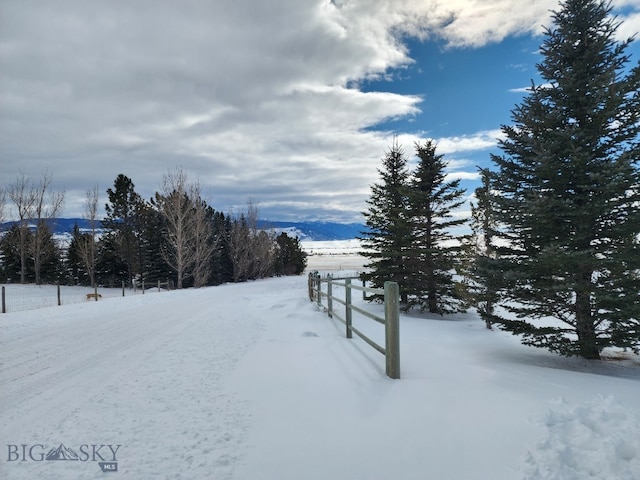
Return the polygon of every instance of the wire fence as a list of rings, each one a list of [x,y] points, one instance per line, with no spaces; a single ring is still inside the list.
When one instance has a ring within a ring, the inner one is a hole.
[[[1,313],[6,313],[46,308],[61,305],[67,305],[91,301],[96,301],[94,288],[82,286],[46,285],[24,284],[5,284],[1,286]],[[98,301],[113,298],[120,298],[124,296],[137,295],[167,290],[167,282],[147,289],[137,288],[105,288],[101,287],[97,289]]]

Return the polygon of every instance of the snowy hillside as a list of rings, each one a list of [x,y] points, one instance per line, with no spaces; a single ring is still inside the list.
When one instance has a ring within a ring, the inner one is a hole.
[[[287,222],[266,220],[262,220],[259,224],[260,228],[275,231],[276,233],[285,232],[292,237],[297,237],[301,240],[313,241],[344,240],[356,238],[365,227],[361,224],[354,223],[348,224],[316,221],[308,222]],[[56,237],[67,243],[70,241],[74,226],[77,224],[82,231],[90,231],[90,224],[86,219],[80,218],[55,218],[48,222]],[[6,222],[0,224],[0,232],[6,231],[12,226],[14,222]],[[98,233],[101,233],[102,229],[98,228]]]
[[[384,375],[384,357],[359,340],[346,340],[341,324],[330,319],[308,300],[306,277],[302,276],[191,290],[122,297],[0,315],[0,443],[6,450],[0,459],[1,479],[102,479],[102,469],[118,467],[113,479],[360,480],[496,480],[599,479],[638,480],[640,469],[640,358],[614,351],[602,363],[568,359],[523,346],[510,334],[487,330],[474,313],[452,317],[401,316],[401,380],[391,380]],[[53,462],[41,459],[52,449],[66,452]],[[364,317],[354,317],[354,322],[380,336]],[[329,257],[316,256],[314,261],[328,262]]]

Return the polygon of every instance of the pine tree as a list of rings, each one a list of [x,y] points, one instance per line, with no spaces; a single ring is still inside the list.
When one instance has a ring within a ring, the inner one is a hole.
[[[62,253],[60,248],[54,238],[51,230],[46,224],[42,224],[38,233],[41,242],[40,249],[41,260],[40,258],[39,274],[36,277],[35,266],[34,267],[34,280],[38,279],[41,284],[53,284],[59,282],[64,275],[64,265],[62,261]]]
[[[307,263],[307,256],[300,243],[298,237],[289,237],[284,231],[275,239],[278,247],[275,265],[275,274],[279,276],[282,275],[298,275],[302,273],[306,267]]]
[[[101,236],[97,246],[96,271],[96,282],[100,285],[107,285],[112,288],[120,286],[121,282],[126,281],[130,278],[128,266],[119,252],[117,233],[113,232],[107,232]]]
[[[91,281],[82,255],[83,247],[91,241],[90,234],[82,233],[77,223],[75,223],[73,228],[71,240],[67,249],[66,260],[66,268],[68,277],[70,277],[70,283],[73,285],[91,285]]]
[[[140,281],[144,283],[146,288],[157,284],[158,280],[164,282],[173,275],[173,271],[164,259],[161,253],[163,242],[167,235],[166,228],[166,222],[160,212],[154,206],[153,202],[142,202],[138,207],[136,211],[136,229],[139,233],[140,254],[141,262],[140,274],[141,276]]]
[[[610,16],[610,4],[594,0],[566,0],[553,15],[555,26],[546,30],[541,51],[544,57],[538,69],[546,84],[532,87],[526,98],[512,111],[513,125],[501,128],[507,138],[500,143],[505,156],[492,156],[499,169],[493,179],[495,213],[501,239],[501,259],[493,265],[503,276],[505,300],[502,306],[511,316],[495,315],[492,319],[505,329],[523,336],[523,343],[546,348],[561,354],[597,359],[602,349],[609,346],[637,348],[640,342],[640,283],[637,270],[640,263],[640,172],[640,64],[624,73],[630,57],[624,53],[630,41],[618,43],[613,37],[619,25]],[[557,321],[537,323],[546,316]]]
[[[143,199],[135,191],[135,186],[131,179],[123,174],[119,174],[114,182],[114,188],[107,189],[109,201],[105,206],[106,217],[102,223],[104,228],[116,234],[110,240],[115,241],[114,245],[118,253],[127,266],[128,274],[128,284],[132,286],[134,277],[140,272],[140,249],[137,226],[136,214]]]
[[[214,229],[214,235],[217,247],[211,260],[213,276],[212,281],[214,285],[222,284],[233,280],[233,264],[231,260],[231,255],[229,249],[231,230],[231,220],[229,216],[225,216],[222,212],[214,212],[214,217],[213,221]]]
[[[34,277],[33,273],[28,264],[23,268],[21,242],[25,242],[30,240],[28,236],[31,235],[31,231],[16,222],[0,239],[0,256],[2,259],[2,283],[6,283],[19,281],[25,283],[32,281]]]
[[[411,179],[408,200],[411,231],[411,246],[407,254],[406,264],[409,275],[407,288],[409,296],[407,307],[418,306],[423,310],[440,314],[464,311],[466,307],[453,276],[460,252],[461,235],[456,236],[452,231],[466,222],[465,218],[454,218],[452,212],[464,203],[465,190],[461,189],[459,179],[447,181],[445,171],[447,164],[442,155],[436,154],[436,144],[429,140],[423,145],[416,143],[415,147],[419,162]]]
[[[383,167],[378,170],[380,182],[371,186],[371,195],[367,202],[369,209],[363,213],[367,230],[361,233],[360,239],[364,248],[361,254],[370,261],[366,266],[370,270],[362,275],[363,279],[369,281],[374,288],[382,288],[385,281],[393,281],[399,284],[402,303],[407,303],[407,289],[408,283],[407,256],[411,243],[411,231],[408,216],[408,189],[409,173],[407,167],[407,160],[402,149],[395,138],[394,142],[382,161]],[[373,296],[372,299],[378,300],[380,296]]]
[[[486,327],[492,329],[491,317],[494,312],[494,307],[499,299],[499,294],[501,278],[500,271],[492,268],[497,259],[496,248],[493,239],[496,227],[490,195],[491,181],[491,172],[487,169],[479,169],[481,185],[474,191],[476,202],[470,202],[471,214],[471,221],[470,225],[472,233],[464,243],[463,265],[460,272],[464,279],[466,291],[470,302],[485,321]]]

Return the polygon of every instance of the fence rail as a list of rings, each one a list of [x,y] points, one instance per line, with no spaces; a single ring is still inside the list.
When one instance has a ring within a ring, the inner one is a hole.
[[[400,379],[399,328],[399,288],[397,282],[385,282],[383,289],[355,285],[351,282],[358,277],[346,277],[336,278],[329,276],[323,278],[316,271],[309,274],[309,299],[316,302],[319,308],[325,308],[329,318],[335,318],[346,326],[345,334],[347,338],[352,339],[354,333],[371,347],[385,356],[386,362],[386,374],[391,378]],[[385,326],[385,343],[384,347],[378,344],[353,325],[353,315],[354,311]],[[363,299],[367,293],[384,296],[384,318],[367,311],[352,303],[352,290],[363,291]],[[344,287],[344,299],[333,295],[333,286]],[[344,306],[344,318],[334,308],[334,302]],[[323,299],[326,299],[326,308],[323,304]],[[327,285],[323,292],[323,284]]]

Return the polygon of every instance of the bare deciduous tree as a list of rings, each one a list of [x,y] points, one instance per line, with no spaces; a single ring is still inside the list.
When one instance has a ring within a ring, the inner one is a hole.
[[[97,288],[95,280],[95,253],[96,247],[95,242],[98,217],[98,186],[86,192],[86,197],[84,217],[89,223],[91,231],[89,238],[85,241],[80,242],[78,246],[82,260],[93,288]],[[97,301],[97,294],[95,298]]]
[[[162,251],[163,257],[168,264],[177,273],[177,288],[182,288],[183,282],[194,262],[193,242],[193,216],[192,205],[188,190],[187,175],[182,169],[177,169],[164,175],[160,193],[156,193],[156,200],[159,210],[167,222],[167,244]]]
[[[14,182],[9,188],[9,198],[15,207],[18,220],[19,242],[20,264],[20,273],[21,283],[26,283],[26,270],[28,250],[27,240],[28,238],[28,220],[32,218],[35,201],[35,195],[32,181],[28,178],[24,172],[21,172]]]
[[[213,220],[210,209],[202,197],[200,184],[196,181],[190,187],[190,195],[193,205],[193,259],[194,257],[193,272],[194,286],[198,288],[206,285],[212,273],[212,258],[218,246],[219,239],[214,238],[213,225]]]
[[[237,282],[244,279],[263,278],[271,273],[274,267],[276,251],[275,235],[259,228],[259,210],[256,202],[249,200],[246,216],[243,214],[233,222],[229,238],[229,252],[233,267],[233,281]]]
[[[47,222],[58,216],[63,207],[64,201],[64,191],[56,192],[50,190],[51,183],[53,182],[53,177],[48,171],[44,171],[41,177],[40,183],[33,188],[33,218],[35,221],[35,231],[32,238],[31,253],[34,264],[35,280],[38,285],[41,283],[41,273],[42,261],[48,252],[45,251],[45,241],[48,231]]]
[[[259,209],[257,204],[251,199],[248,204],[247,217],[247,222],[249,230],[249,237],[247,242],[250,247],[250,252],[251,260],[249,276],[252,278],[263,278],[269,275],[273,270],[275,260],[276,250],[275,233],[259,228]]]
[[[7,194],[6,196],[7,191],[4,187],[0,187],[0,223],[4,223],[5,219],[5,210],[6,202]]]
[[[232,277],[234,282],[238,282],[249,277],[249,270],[251,263],[251,249],[248,240],[250,233],[246,218],[243,213],[239,217],[234,219],[232,223],[228,238],[228,247],[229,255],[233,269]]]

